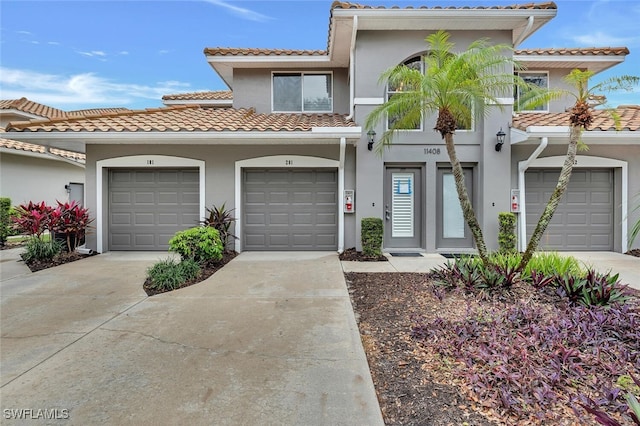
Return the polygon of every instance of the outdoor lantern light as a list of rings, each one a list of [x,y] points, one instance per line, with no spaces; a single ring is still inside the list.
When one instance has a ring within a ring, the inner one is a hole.
[[[374,130],[370,130],[367,132],[368,140],[368,146],[367,146],[369,151],[372,151],[376,133]]]
[[[497,141],[497,142],[495,146],[495,150],[499,152],[500,152],[504,143],[506,134],[505,133],[502,129],[501,127],[499,131],[496,135]]]

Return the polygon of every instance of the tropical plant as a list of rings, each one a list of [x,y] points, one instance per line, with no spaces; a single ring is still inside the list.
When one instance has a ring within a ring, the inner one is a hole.
[[[583,269],[579,261],[574,257],[560,254],[556,252],[537,252],[524,269],[522,274],[523,278],[528,280],[534,273],[540,275],[546,276],[565,275],[584,275]]]
[[[631,250],[634,242],[637,237],[640,233],[640,216],[637,221],[632,225],[629,231],[628,246],[628,250]],[[631,211],[631,213],[637,212],[640,213],[640,193],[636,195],[637,203]]]
[[[201,271],[199,264],[195,261],[191,259],[180,261],[170,258],[159,261],[147,270],[147,287],[158,292],[164,292],[177,289],[185,283],[198,277]]]
[[[541,238],[549,224],[569,183],[578,147],[581,143],[581,133],[589,128],[593,120],[593,111],[589,101],[594,95],[604,92],[623,90],[632,90],[634,86],[640,83],[639,77],[625,75],[625,76],[609,78],[589,88],[589,79],[594,75],[594,71],[574,69],[566,76],[565,81],[577,91],[566,93],[576,99],[574,105],[570,110],[569,119],[570,133],[566,156],[556,187],[549,200],[532,234],[520,265],[523,269],[530,260],[537,249]],[[547,95],[532,88],[528,93],[529,100],[532,104],[546,102]],[[614,110],[610,110],[617,128],[621,125],[619,119]]]
[[[44,202],[35,203],[31,201],[27,204],[21,204],[16,208],[17,214],[13,219],[14,225],[21,233],[37,237],[41,237],[45,231],[51,231],[51,212],[54,210]]]
[[[501,212],[498,216],[499,227],[498,242],[500,252],[509,253],[514,253],[516,250],[516,237],[515,233],[516,217],[514,213],[508,212]]]
[[[62,203],[58,201],[58,205],[55,209],[51,211],[51,230],[57,235],[61,235],[66,243],[67,250],[70,252],[74,251],[85,237],[87,228],[93,220],[89,216],[89,210],[81,206],[74,201]]]
[[[425,72],[405,65],[393,67],[381,74],[380,81],[399,89],[397,93],[372,111],[366,120],[365,127],[371,129],[386,117],[393,117],[392,121],[375,148],[381,154],[384,147],[390,145],[397,131],[416,127],[424,115],[437,115],[435,129],[444,140],[451,164],[459,200],[465,220],[471,231],[481,260],[487,265],[488,255],[482,231],[467,191],[462,167],[456,153],[454,135],[456,128],[470,125],[474,117],[483,117],[487,114],[486,104],[501,105],[497,98],[511,94],[515,84],[526,84],[512,72],[517,66],[510,55],[504,53],[513,49],[505,44],[491,45],[487,38],[474,41],[463,51],[455,51],[448,32],[438,31],[426,37],[427,48],[424,57]]]
[[[208,215],[201,223],[205,226],[212,227],[218,231],[224,247],[227,250],[230,239],[237,239],[237,236],[231,233],[231,227],[237,219],[231,213],[236,209],[226,210],[226,203],[223,203],[221,207],[212,206],[212,208],[206,208]]]
[[[222,259],[223,251],[223,245],[218,231],[211,227],[200,226],[192,228],[176,233],[169,241],[169,251],[175,252],[179,254],[183,260],[192,260],[198,263],[206,263],[212,261],[214,262]]]
[[[21,256],[24,261],[28,263],[36,261],[44,261],[52,259],[62,251],[62,244],[54,239],[47,240],[44,238],[36,236],[32,236],[26,241],[25,249]]]

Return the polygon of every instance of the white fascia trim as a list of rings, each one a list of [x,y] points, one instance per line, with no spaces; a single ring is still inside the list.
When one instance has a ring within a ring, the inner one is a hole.
[[[591,63],[624,62],[626,56],[592,56],[552,55],[545,54],[541,55],[525,55],[522,54],[518,55],[514,55],[513,57],[515,61],[532,63],[539,62],[558,62],[562,63],[571,62],[575,62],[578,64],[587,62]]]
[[[531,136],[524,131],[512,127],[510,130],[510,141],[511,145],[513,145],[524,142],[530,139]]]
[[[64,157],[49,153],[41,153],[37,152],[14,149],[10,148],[0,147],[0,153],[12,154],[17,155],[37,158],[47,160],[51,160],[64,162],[85,169],[85,163],[72,160]]]
[[[375,97],[373,98],[355,98],[354,100],[354,104],[359,105],[380,105],[384,104],[384,98],[382,97]]]
[[[98,253],[103,253],[107,247],[104,246],[103,235],[104,220],[103,217],[103,173],[106,168],[152,168],[169,167],[173,168],[188,167],[197,167],[199,170],[199,214],[200,218],[204,218],[205,212],[205,161],[181,157],[158,155],[138,155],[132,156],[118,157],[96,161],[96,221],[97,249]]]
[[[314,56],[309,55],[283,56],[272,55],[270,56],[266,55],[258,56],[211,56],[207,55],[207,61],[210,63],[218,63],[222,64],[227,63],[281,63],[285,64],[293,62],[300,63],[314,63],[325,64],[331,62],[331,60],[327,54],[322,56],[318,55]]]
[[[340,144],[340,153],[338,171],[338,253],[340,254],[344,252],[345,246],[344,248],[345,231],[344,226],[345,218],[343,197],[345,186],[344,180],[345,180],[344,174],[345,170],[345,157],[346,139],[341,137]]]
[[[239,254],[242,251],[242,168],[333,168],[340,169],[340,161],[317,157],[293,155],[276,155],[272,156],[258,157],[235,162],[235,192],[235,205],[236,217],[241,219],[236,221],[235,233],[239,237],[236,241],[236,250]],[[339,198],[338,203],[342,202]]]
[[[528,126],[525,133],[531,138],[549,137],[550,138],[565,138],[570,136],[570,126]],[[604,131],[584,131],[580,134],[582,139],[631,139],[640,140],[640,132],[635,131],[615,130],[606,130]],[[522,132],[521,130],[512,129],[512,133],[515,131]]]
[[[0,116],[5,115],[19,115],[28,120],[35,119],[43,119],[47,121],[48,117],[42,115],[38,115],[31,113],[30,113],[16,109],[4,109],[0,111]],[[20,119],[15,119],[17,120],[11,120],[14,121],[20,121]]]
[[[213,131],[209,132],[106,132],[99,133],[91,132],[26,132],[4,133],[5,138],[19,140],[81,140],[86,142],[109,141],[114,141],[119,144],[130,143],[131,140],[140,141],[146,140],[152,143],[162,141],[175,142],[179,140],[187,140],[192,141],[203,140],[207,141],[223,139],[261,139],[288,140],[325,139],[329,133],[337,137],[358,138],[362,127],[315,127],[310,131],[299,132],[281,131],[274,131],[264,132],[260,131],[222,132]],[[322,130],[329,129],[329,131]]]
[[[233,106],[233,100],[165,100],[162,104],[169,105],[199,105],[220,106]]]
[[[622,214],[621,229],[621,247],[622,251],[626,251],[628,242],[628,238],[627,234],[628,226],[628,163],[625,161],[601,157],[577,155],[575,161],[574,168],[617,168],[621,169],[621,201],[620,206]],[[534,159],[528,164],[528,168],[554,168],[561,169],[565,160],[565,156],[553,156]],[[526,215],[526,210],[522,209],[520,215]],[[521,190],[521,195],[525,190],[524,186]]]
[[[437,20],[444,18],[470,18],[505,17],[509,18],[518,17],[529,18],[530,16],[541,17],[555,17],[557,12],[555,9],[543,10],[538,10],[524,9],[520,10],[506,9],[462,9],[458,8],[456,9],[333,9],[331,13],[335,16],[352,16],[357,14],[361,17],[392,18],[402,17],[415,18],[430,18]]]

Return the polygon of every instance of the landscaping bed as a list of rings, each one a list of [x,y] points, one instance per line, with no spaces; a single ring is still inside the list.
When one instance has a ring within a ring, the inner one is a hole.
[[[627,391],[640,392],[628,379],[628,372],[640,376],[640,311],[637,294],[628,301],[626,311],[614,306],[609,309],[572,306],[550,289],[536,289],[521,280],[510,288],[493,294],[446,289],[436,285],[429,274],[405,273],[346,273],[346,277],[362,340],[386,425],[594,425],[599,424],[579,404],[593,405],[617,419],[622,425],[633,424],[623,408]],[[535,342],[535,330],[551,330],[558,328],[550,337]],[[593,342],[574,342],[572,338],[582,338],[578,331],[591,333]],[[551,386],[548,380],[557,371],[559,375]],[[500,324],[499,318],[509,318]],[[548,374],[540,374],[547,367]]]
[[[83,254],[76,252],[61,252],[55,256],[51,259],[36,259],[25,261],[25,263],[33,273],[34,272],[42,270],[61,265],[79,260],[96,255],[98,253],[87,254]]]

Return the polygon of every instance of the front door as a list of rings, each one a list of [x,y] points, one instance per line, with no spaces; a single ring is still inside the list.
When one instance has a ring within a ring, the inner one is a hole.
[[[421,168],[409,168],[387,167],[385,173],[384,214],[384,248],[422,248],[422,195],[421,187],[422,175]]]
[[[437,203],[438,207],[437,214],[437,248],[441,249],[458,248],[472,248],[474,244],[473,238],[470,230],[464,218],[457,191],[453,173],[451,168],[438,168],[437,177]],[[474,196],[473,191],[473,168],[464,168],[463,171],[468,194],[473,203]]]

